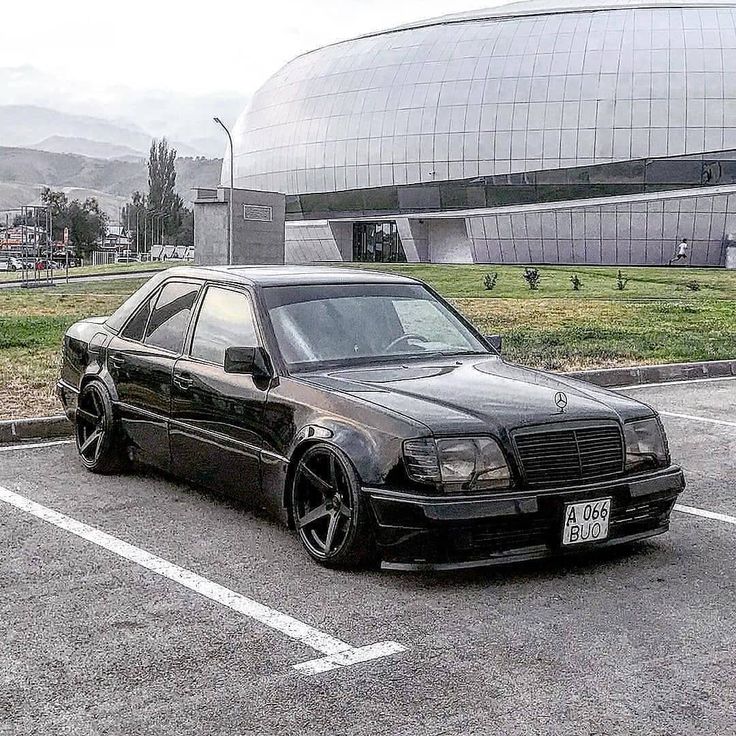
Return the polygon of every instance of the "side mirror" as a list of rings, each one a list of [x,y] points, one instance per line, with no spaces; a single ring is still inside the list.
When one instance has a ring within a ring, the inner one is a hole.
[[[226,373],[235,374],[247,374],[252,375],[254,379],[270,379],[273,375],[270,359],[263,348],[259,347],[232,347],[225,350],[224,369]]]
[[[484,335],[485,340],[500,354],[502,353],[502,335]]]

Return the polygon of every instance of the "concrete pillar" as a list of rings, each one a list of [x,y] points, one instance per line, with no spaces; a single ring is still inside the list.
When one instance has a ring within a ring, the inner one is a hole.
[[[283,264],[285,257],[285,198],[284,194],[239,189],[235,189],[233,215],[233,265],[256,264]],[[195,262],[199,265],[227,265],[229,229],[229,188],[219,187],[215,189],[198,189],[194,199],[194,210]]]

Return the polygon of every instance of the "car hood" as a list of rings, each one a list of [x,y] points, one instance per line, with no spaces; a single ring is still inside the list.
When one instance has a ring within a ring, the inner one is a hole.
[[[500,357],[447,359],[391,366],[336,370],[301,377],[323,388],[351,395],[422,423],[437,435],[489,431],[500,434],[520,427],[574,420],[609,420],[622,421],[654,415],[653,409],[639,402],[584,382],[505,363]],[[557,400],[561,391],[567,403],[562,411],[558,406]]]

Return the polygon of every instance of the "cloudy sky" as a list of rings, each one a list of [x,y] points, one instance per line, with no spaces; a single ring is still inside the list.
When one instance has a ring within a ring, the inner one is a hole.
[[[33,105],[72,115],[102,118],[149,136],[165,136],[177,143],[179,150],[220,156],[223,133],[212,124],[213,114],[232,124],[247,104],[249,97],[266,79],[296,55],[330,43],[420,19],[500,4],[500,0],[377,0],[216,0],[129,0],[113,3],[108,0],[36,0],[32,5],[0,0],[0,114],[4,106]],[[4,130],[0,118],[0,145],[31,146],[53,134],[100,140],[82,127],[71,132],[35,125],[36,112],[26,111],[22,130],[13,124]]]
[[[123,87],[141,90],[164,90],[197,96],[207,94],[248,95],[273,72],[295,55],[324,44],[418,19],[469,9],[485,3],[471,0],[320,0],[220,0],[212,2],[185,0],[128,0],[124,3],[112,3],[108,0],[35,0],[32,7],[18,2],[3,3],[0,18],[3,42],[0,46],[0,67],[32,67],[46,76],[56,77],[75,96]],[[497,0],[489,0],[485,6],[498,4]]]

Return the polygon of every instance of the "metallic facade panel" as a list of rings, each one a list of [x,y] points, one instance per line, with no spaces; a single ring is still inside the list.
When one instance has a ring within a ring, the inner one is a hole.
[[[299,56],[275,75],[258,91],[234,128],[236,186],[297,194],[422,182],[617,161],[650,156],[670,156],[736,147],[736,124],[729,126],[736,110],[736,5],[616,1],[603,10],[600,3],[582,1],[545,7],[540,3],[519,3],[347,41]]]

